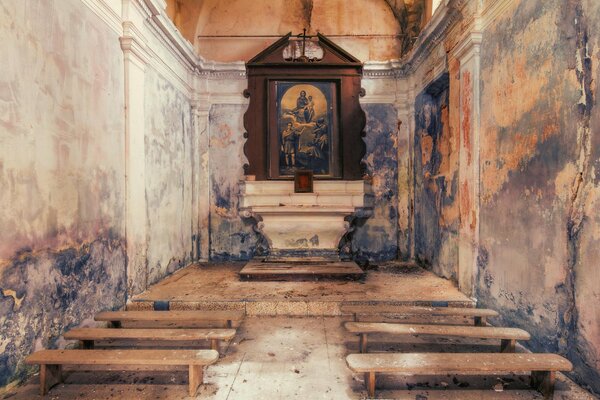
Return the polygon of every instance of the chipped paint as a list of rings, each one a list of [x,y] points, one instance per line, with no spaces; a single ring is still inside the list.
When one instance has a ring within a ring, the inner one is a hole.
[[[21,1],[0,3],[0,33],[3,37],[0,48],[7,61],[0,64],[0,201],[0,317],[0,387],[23,378],[35,369],[23,365],[23,358],[36,349],[63,346],[58,337],[65,331],[100,310],[118,307],[124,304],[126,297],[125,211],[124,202],[125,175],[124,166],[123,58],[118,35],[78,0]]]
[[[147,228],[147,284],[155,283],[162,278],[187,264],[190,260],[192,237],[191,221],[192,217],[192,144],[191,106],[187,97],[151,68],[145,72],[145,90],[154,95],[145,97],[146,128],[145,133],[145,165],[147,212],[148,223]]]
[[[448,77],[446,76],[433,84],[417,97],[415,104],[415,127],[414,146],[415,150],[414,171],[415,203],[415,256],[419,262],[430,267],[439,275],[450,278],[456,278],[458,225],[459,221],[457,196],[458,182],[458,141],[450,124],[449,101],[450,94]]]
[[[239,216],[238,203],[239,182],[243,179],[243,165],[246,161],[243,151],[243,126],[242,117],[246,106],[236,105],[216,105],[211,108],[209,118],[210,145],[209,152],[210,160],[218,160],[209,163],[210,173],[210,260],[249,260],[254,254],[258,238],[253,229],[254,221],[250,219],[243,219]]]
[[[367,166],[367,173],[373,178],[371,183],[374,196],[374,204],[373,215],[365,221],[358,221],[352,236],[351,243],[355,258],[360,262],[373,261],[383,261],[397,258],[398,254],[398,159],[398,126],[396,109],[390,104],[367,104],[362,106],[367,116],[366,135],[365,139],[367,150],[364,160]]]
[[[599,243],[595,233],[600,229],[597,215],[597,201],[600,188],[594,178],[594,168],[600,158],[592,143],[599,140],[600,119],[593,117],[592,109],[598,84],[598,58],[593,55],[600,45],[600,35],[589,28],[600,23],[600,7],[587,1],[565,1],[552,0],[543,2],[521,2],[488,28],[482,43],[481,182],[480,235],[478,297],[482,305],[498,309],[502,314],[501,324],[523,327],[533,334],[529,345],[532,350],[558,352],[567,356],[575,366],[574,378],[600,391],[600,314],[595,306],[600,299],[597,265]]]

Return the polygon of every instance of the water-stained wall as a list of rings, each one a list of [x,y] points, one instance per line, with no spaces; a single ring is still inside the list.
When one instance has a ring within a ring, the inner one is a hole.
[[[481,106],[481,175],[479,271],[478,296],[482,304],[501,311],[504,324],[525,328],[534,335],[529,345],[533,350],[559,352],[566,355],[575,365],[575,376],[600,392],[600,300],[600,277],[597,260],[600,256],[599,184],[600,150],[600,118],[595,110],[600,76],[599,72],[600,34],[594,29],[600,22],[600,5],[593,1],[561,0],[520,1],[501,18],[492,23],[484,33],[481,53],[482,81]]]
[[[367,152],[363,160],[367,167],[367,173],[372,179],[371,183],[374,196],[374,203],[372,216],[366,220],[358,221],[352,236],[352,249],[356,260],[360,262],[371,261],[381,261],[395,259],[398,254],[398,163],[397,159],[398,149],[398,122],[396,109],[390,104],[363,104],[362,107],[366,114],[367,118],[365,142],[367,146]]]
[[[148,221],[147,283],[152,284],[177,269],[186,265],[190,260],[190,254],[192,247],[192,153],[198,149],[192,149],[191,105],[187,97],[165,78],[152,69],[148,69],[145,74],[145,91],[150,94],[145,97],[146,128],[145,133],[145,165],[147,213]]]
[[[459,222],[457,194],[458,186],[458,136],[450,126],[449,87],[448,75],[444,76],[427,87],[415,100],[414,163],[414,235],[415,257],[418,262],[433,269],[437,274],[449,278],[456,279],[456,273],[458,249],[458,228]]]
[[[215,261],[222,260],[248,260],[255,254],[257,237],[253,229],[254,221],[242,219],[239,215],[238,204],[239,182],[244,179],[243,166],[247,161],[243,151],[244,138],[243,115],[246,109],[245,105],[220,104],[212,106],[209,115],[209,130],[210,140],[209,145],[210,199],[210,259]]]
[[[62,345],[58,337],[68,328],[92,316],[98,310],[115,308],[124,304],[126,288],[126,256],[124,248],[124,211],[123,62],[118,35],[77,0],[21,0],[0,3],[0,50],[3,56],[0,68],[0,210],[0,386],[26,374],[22,359],[34,350]]]
[[[247,106],[222,104],[211,106],[209,127],[210,133],[209,161],[210,179],[210,259],[214,261],[223,260],[247,260],[257,253],[257,242],[260,238],[253,229],[254,220],[240,218],[238,207],[239,181],[244,179],[243,166],[246,161],[243,151],[243,125],[242,116]],[[398,205],[397,136],[397,117],[395,107],[390,104],[366,104],[362,106],[367,115],[366,135],[367,153],[364,160],[367,165],[367,173],[371,175],[375,203],[371,218],[358,220],[351,238],[353,257],[362,262],[389,260],[397,257],[398,247],[398,236],[397,209]]]

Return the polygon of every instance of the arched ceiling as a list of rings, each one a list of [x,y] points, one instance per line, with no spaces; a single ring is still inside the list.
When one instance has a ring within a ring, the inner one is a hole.
[[[332,40],[362,61],[382,61],[399,58],[409,48],[421,27],[426,0],[206,0],[167,0],[167,12],[179,30],[194,46],[199,55],[206,60],[224,62],[247,61],[277,39],[275,38],[198,38],[198,35],[210,36],[219,35],[245,36],[250,35],[284,35],[290,31],[294,34],[301,33],[304,27],[309,35],[319,32],[327,36],[333,36]],[[382,35],[365,37],[355,35]],[[335,35],[348,35],[342,37]]]

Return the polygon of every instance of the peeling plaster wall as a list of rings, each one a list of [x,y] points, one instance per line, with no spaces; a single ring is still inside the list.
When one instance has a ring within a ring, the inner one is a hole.
[[[220,104],[212,106],[209,115],[209,133],[210,137],[209,158],[210,190],[210,259],[215,261],[224,260],[248,260],[254,255],[257,237],[253,229],[254,220],[243,220],[238,213],[239,182],[244,179],[243,166],[247,161],[243,152],[244,137],[243,116],[247,106],[239,105]]]
[[[534,336],[528,344],[533,350],[559,352],[566,355],[575,365],[575,377],[600,392],[600,280],[597,261],[600,257],[599,182],[600,150],[600,116],[594,109],[600,80],[599,68],[600,34],[594,29],[600,22],[600,6],[595,1],[520,1],[484,32],[481,57],[482,70],[480,243],[478,297],[482,305],[502,311],[502,323],[526,328]]]
[[[146,188],[148,227],[147,283],[152,284],[189,262],[192,245],[192,151],[191,107],[189,100],[167,80],[152,69],[147,69],[145,76],[145,104],[146,126],[145,134],[146,162]]]
[[[92,317],[98,310],[115,308],[124,304],[126,288],[126,256],[124,248],[124,160],[123,61],[118,36],[78,0],[21,0],[0,2],[0,48],[3,58],[0,68],[0,245],[0,387],[25,375],[27,370],[22,363],[23,358],[35,349],[65,345],[58,339],[66,329]]]
[[[450,125],[448,77],[444,76],[419,95],[415,102],[414,169],[414,191],[415,195],[414,218],[415,258],[421,263],[433,269],[438,275],[448,278],[456,279],[458,259],[458,229],[460,221],[458,207],[458,136]]]
[[[375,197],[373,215],[365,221],[358,221],[352,239],[352,246],[355,259],[360,262],[371,261],[375,262],[396,259],[398,254],[398,122],[396,109],[390,104],[363,104],[362,107],[366,114],[367,118],[365,142],[367,146],[367,152],[364,159],[367,166],[367,172],[372,178],[372,187]]]

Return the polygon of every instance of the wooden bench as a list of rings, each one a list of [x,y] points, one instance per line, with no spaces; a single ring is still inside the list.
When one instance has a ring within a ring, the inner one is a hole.
[[[62,381],[62,365],[68,365],[133,366],[139,365],[146,366],[189,366],[189,395],[194,396],[199,385],[203,383],[203,367],[215,363],[219,357],[218,351],[212,350],[154,350],[44,350],[36,352],[27,357],[25,361],[27,364],[40,365],[40,395],[45,395],[51,387]]]
[[[501,341],[500,348],[500,352],[510,352],[514,353],[517,340],[530,340],[530,334],[522,329],[484,326],[438,325],[426,325],[381,323],[346,322],[345,325],[346,330],[360,335],[359,343],[360,353],[367,353],[367,335],[374,333],[383,333],[398,336],[415,336],[420,335],[443,336],[488,339],[498,339]]]
[[[341,312],[345,314],[352,314],[354,321],[359,321],[360,316],[366,315],[370,316],[375,315],[395,314],[406,316],[415,316],[419,315],[423,316],[460,317],[473,318],[475,326],[485,326],[488,317],[494,317],[499,316],[497,312],[489,309],[467,308],[437,307],[407,306],[381,304],[371,305],[353,305],[345,304],[340,307]]]
[[[63,335],[66,340],[79,340],[83,349],[93,349],[95,341],[149,341],[184,342],[210,341],[211,345],[211,349],[219,351],[221,340],[231,340],[235,335],[235,329],[137,329],[139,328],[127,329],[95,328],[77,328],[69,331]]]
[[[107,321],[115,328],[122,327],[123,323],[129,324],[138,328],[196,328],[219,327],[231,328],[238,325],[243,319],[245,314],[244,311],[189,311],[120,311],[100,312],[95,317],[95,321]]]
[[[531,385],[543,393],[546,399],[552,398],[556,371],[572,371],[572,365],[568,360],[560,356],[552,354],[511,353],[507,354],[489,353],[378,353],[376,354],[351,354],[346,357],[349,368],[356,373],[365,373],[368,392],[371,398],[375,396],[375,382],[377,373],[387,373],[407,376],[422,375],[476,375],[499,374],[522,373],[531,372]]]

